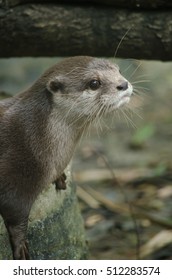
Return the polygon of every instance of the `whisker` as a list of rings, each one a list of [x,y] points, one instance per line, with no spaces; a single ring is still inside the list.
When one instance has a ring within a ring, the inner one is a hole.
[[[114,56],[115,59],[117,55],[117,53],[122,43],[129,32],[132,28],[132,25],[125,33],[122,37],[120,41],[117,46]]]
[[[134,86],[133,89],[135,91],[137,91],[141,93],[143,92],[143,94],[146,90],[147,93],[150,92],[150,89],[146,87],[140,86]]]
[[[103,121],[103,122],[106,127],[107,129],[107,127],[104,121],[103,120],[104,113],[105,109],[105,105],[103,105],[105,104],[101,105],[101,107],[97,114],[95,121],[97,121],[97,123],[99,123],[100,128],[101,132],[103,130],[101,125],[102,121]],[[97,130],[98,132],[98,128],[97,126]]]
[[[146,78],[151,76],[147,74],[142,74],[137,76],[139,78],[145,78],[146,76]]]
[[[136,81],[132,82],[132,84],[145,83],[150,83],[152,81],[150,80],[136,80],[138,81],[134,80]]]
[[[133,63],[129,64],[130,65],[121,72],[126,73],[133,65],[131,64]]]
[[[127,126],[129,122],[134,129],[138,128],[137,127],[136,125],[132,120],[122,108],[120,110],[124,116],[127,121],[128,119],[127,124]]]
[[[126,112],[128,109],[129,114],[130,112],[132,117],[133,113],[134,114],[139,118],[143,120],[143,118],[138,112],[137,113],[135,109],[128,107],[126,107]]]
[[[141,99],[145,99],[142,97],[146,97],[144,98],[151,97],[148,95],[149,91],[150,90],[144,89],[140,89],[134,88],[133,91],[133,96],[136,96],[140,98]]]
[[[142,65],[142,61],[141,63],[140,61],[138,65],[129,77],[129,81],[131,79],[141,66]]]

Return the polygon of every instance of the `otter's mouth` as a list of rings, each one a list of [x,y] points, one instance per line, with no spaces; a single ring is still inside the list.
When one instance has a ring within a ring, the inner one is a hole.
[[[128,103],[129,103],[131,96],[133,92],[133,88],[131,84],[130,83],[128,89],[122,92],[118,92],[118,97],[116,101],[118,102],[116,102],[117,108],[118,108]]]
[[[113,105],[117,108],[124,106],[129,103],[131,96],[132,95],[126,94],[125,95],[118,99],[118,101],[116,102],[117,103]]]
[[[124,106],[130,102],[131,97],[132,93],[132,89],[129,89],[124,92],[120,92],[112,97],[111,98],[109,97],[108,99],[104,100],[104,106],[108,107],[107,108],[107,112],[110,113],[119,108]]]

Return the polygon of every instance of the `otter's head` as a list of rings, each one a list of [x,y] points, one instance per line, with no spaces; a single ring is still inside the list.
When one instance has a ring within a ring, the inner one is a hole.
[[[83,56],[79,56],[65,59],[53,67],[49,72],[49,78],[46,85],[48,92],[52,94],[54,103],[63,114],[65,113],[67,120],[79,120],[83,121],[83,119],[90,121],[100,116],[111,112],[128,103],[133,91],[133,87],[121,74],[118,66],[104,59]]]

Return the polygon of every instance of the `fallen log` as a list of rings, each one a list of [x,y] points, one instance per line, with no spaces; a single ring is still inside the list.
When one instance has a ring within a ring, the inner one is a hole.
[[[113,57],[121,38],[123,38],[123,41],[118,49],[117,56],[125,58],[172,60],[172,23],[171,10],[139,10],[119,9],[112,7],[98,5],[92,6],[88,5],[84,6],[52,4],[31,4],[21,5],[10,8],[0,8],[0,36],[1,40],[0,49],[0,57],[47,56],[61,56],[84,55]]]

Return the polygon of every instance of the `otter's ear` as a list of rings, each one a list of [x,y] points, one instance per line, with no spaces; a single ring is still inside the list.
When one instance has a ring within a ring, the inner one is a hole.
[[[63,78],[61,77],[55,77],[53,78],[49,81],[48,82],[46,86],[48,91],[52,93],[62,92],[65,86],[65,82]]]

